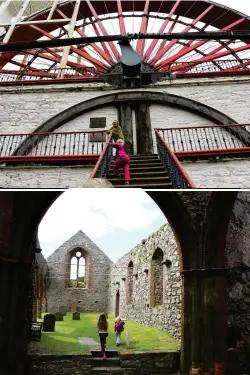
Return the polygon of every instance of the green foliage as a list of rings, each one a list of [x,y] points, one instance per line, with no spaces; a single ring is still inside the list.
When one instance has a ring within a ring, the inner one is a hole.
[[[90,351],[91,347],[84,345],[80,345],[78,337],[92,337],[95,341],[99,342],[99,337],[96,331],[96,324],[99,314],[97,313],[81,313],[81,320],[77,321],[72,321],[72,313],[68,313],[62,322],[56,322],[55,332],[42,332],[41,342],[39,344],[39,348],[40,352],[53,353],[70,353],[74,354],[81,353],[86,353]],[[125,331],[122,333],[121,346],[116,348],[115,341],[115,333],[113,327],[115,317],[109,314],[109,335],[107,339],[107,349],[115,349],[121,352],[148,351],[163,351],[180,350],[180,344],[168,333],[157,328],[148,326],[144,326],[138,323],[128,320],[125,321]],[[129,331],[131,334],[131,346],[128,350],[126,347],[126,335]]]

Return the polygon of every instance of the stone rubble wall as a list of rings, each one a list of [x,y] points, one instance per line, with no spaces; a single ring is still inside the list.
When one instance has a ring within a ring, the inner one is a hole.
[[[180,340],[181,332],[181,281],[179,261],[179,256],[174,235],[169,225],[165,224],[158,231],[154,233],[135,247],[112,266],[111,271],[109,295],[109,311],[115,315],[116,300],[116,296],[118,289],[120,294],[120,309],[119,314],[122,318],[132,320],[142,324],[155,326],[167,331],[176,338]],[[153,255],[158,246],[163,252],[164,256],[163,261],[168,260],[172,261],[170,268],[163,264],[163,304],[158,306],[151,307],[150,294],[150,264]],[[132,304],[127,304],[126,294],[128,265],[131,260],[134,266],[133,271],[134,276],[133,279],[133,300]]]
[[[83,232],[80,231],[62,245],[50,256],[47,259],[49,271],[47,277],[47,303],[48,311],[53,305],[59,308],[62,304],[67,307],[67,311],[71,311],[72,304],[76,303],[80,310],[81,311],[91,311],[98,312],[107,311],[109,279],[106,275],[109,275],[110,269],[112,262]],[[74,288],[66,286],[65,277],[65,264],[68,254],[74,249],[79,247],[83,249],[87,252],[89,259],[89,269],[88,284],[86,288]],[[77,302],[81,300],[81,304]]]

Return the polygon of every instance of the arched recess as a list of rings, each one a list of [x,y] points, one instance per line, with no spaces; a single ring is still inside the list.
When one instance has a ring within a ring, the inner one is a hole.
[[[111,104],[118,106],[123,104],[132,103],[136,104],[146,102],[169,105],[197,114],[212,121],[217,124],[233,124],[237,123],[235,120],[223,113],[209,106],[197,101],[191,99],[176,95],[146,90],[141,91],[139,90],[133,91],[125,90],[119,92],[100,96],[84,101],[66,109],[45,122],[34,131],[34,133],[41,132],[53,132],[61,126],[71,120],[89,111]],[[38,142],[38,136],[32,135],[27,137],[18,149],[16,149],[14,155],[21,155],[32,149]],[[246,145],[250,145],[250,135],[245,129],[228,127],[227,130],[244,141]]]
[[[127,274],[127,279],[126,302],[128,305],[133,303],[133,284],[133,278],[134,268],[133,263],[131,260],[128,265]]]
[[[0,372],[13,375],[25,375],[25,354],[27,343],[27,338],[24,328],[26,324],[27,310],[30,303],[29,297],[30,279],[29,275],[31,267],[32,253],[35,249],[32,245],[33,237],[42,218],[47,210],[61,193],[55,191],[19,192],[12,191],[0,193],[0,315],[2,322],[2,334],[0,338],[0,357],[4,360],[0,362]],[[201,279],[197,276],[201,263],[203,245],[190,213],[192,209],[198,211],[200,203],[209,196],[214,195],[209,201],[216,202],[209,208],[215,207],[215,203],[221,201],[223,193],[228,196],[224,200],[224,208],[226,212],[225,221],[221,211],[220,217],[222,222],[227,221],[236,193],[232,192],[184,192],[180,194],[179,192],[152,191],[147,193],[155,202],[167,218],[178,239],[181,270],[183,277],[182,331],[181,370],[181,375],[188,375],[194,359],[193,350],[197,345],[201,346],[201,352],[204,352],[204,340],[196,340],[196,336],[192,335],[193,327],[197,330],[197,315],[206,313],[210,324],[212,319],[217,322],[220,317],[211,310],[210,316],[204,309],[205,302],[200,306],[196,302],[196,296],[193,292],[193,285]],[[212,229],[204,231],[213,236],[217,231],[209,217],[208,211],[204,210],[202,216],[207,218],[203,224],[202,220],[200,226]],[[211,360],[211,354],[214,358],[214,348],[210,346],[205,355]],[[182,196],[192,197],[192,194],[199,197],[192,204],[192,198],[187,202]],[[206,251],[212,251],[209,244]],[[205,328],[203,323],[202,328],[202,334]],[[6,279],[10,280],[6,287]],[[216,298],[212,294],[211,299]],[[1,340],[5,344],[1,346]],[[220,223],[221,227],[226,224]],[[216,245],[214,251],[218,250]],[[15,310],[19,311],[18,316]],[[214,334],[214,330],[209,333]]]
[[[115,308],[115,317],[118,317],[120,314],[120,295],[119,288],[116,293]]]
[[[163,263],[162,265],[164,255],[162,250],[158,247],[157,247],[153,255],[151,260],[150,271],[150,306],[154,307],[155,306],[162,305],[163,303],[163,284],[164,280],[163,273]]]

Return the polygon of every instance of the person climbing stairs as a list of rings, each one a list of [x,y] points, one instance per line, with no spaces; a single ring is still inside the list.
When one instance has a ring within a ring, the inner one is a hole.
[[[111,168],[107,177],[108,180],[112,183],[115,188],[122,188],[126,187],[135,188],[142,188],[169,189],[173,188],[168,175],[165,169],[159,159],[157,155],[151,155],[138,155],[130,156],[130,173],[131,179],[129,185],[124,185],[124,172],[121,173],[121,178],[114,176],[113,171],[113,165]]]

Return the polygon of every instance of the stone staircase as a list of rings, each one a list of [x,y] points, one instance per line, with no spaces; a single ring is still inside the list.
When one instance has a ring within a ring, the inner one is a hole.
[[[91,374],[96,375],[123,375],[123,371],[121,367],[120,366],[120,358],[118,352],[114,350],[107,350],[106,353],[107,359],[103,361],[102,355],[100,350],[93,350],[91,351],[92,357],[92,363]]]
[[[122,178],[119,178],[113,175],[113,168],[112,166],[107,179],[111,182],[115,188],[121,188],[128,187],[133,188],[156,189],[172,189],[172,185],[168,176],[157,155],[135,155],[130,157],[130,170],[131,178],[130,185],[126,186],[124,184],[124,174],[122,173]]]

